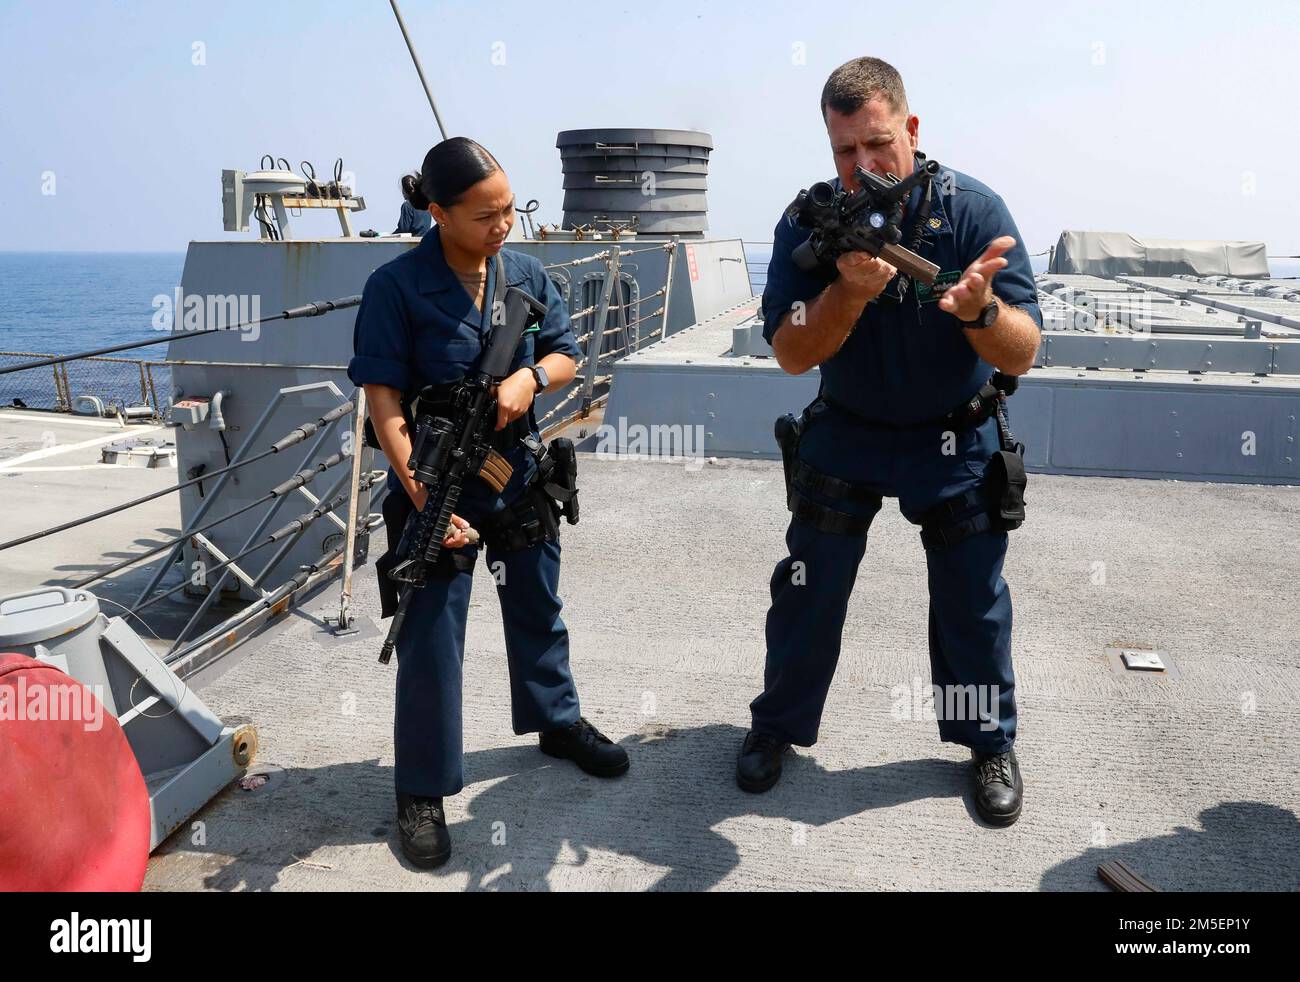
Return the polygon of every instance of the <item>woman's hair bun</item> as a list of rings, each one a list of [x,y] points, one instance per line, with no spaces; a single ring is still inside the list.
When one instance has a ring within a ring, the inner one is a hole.
[[[403,176],[401,180],[402,194],[406,201],[419,211],[427,211],[430,202],[420,189],[420,173],[411,173]]]
[[[469,188],[499,170],[500,166],[492,155],[478,143],[466,137],[452,137],[432,147],[424,158],[418,181],[418,189],[425,199],[445,208],[456,204]]]

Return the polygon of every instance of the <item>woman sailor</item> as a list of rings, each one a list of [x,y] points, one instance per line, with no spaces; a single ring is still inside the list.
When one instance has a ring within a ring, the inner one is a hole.
[[[469,539],[470,525],[482,532],[501,607],[509,668],[513,732],[538,732],[543,753],[571,760],[593,776],[614,777],[629,769],[627,753],[583,718],[569,664],[569,639],[557,591],[561,555],[555,516],[536,481],[537,459],[522,438],[539,439],[531,405],[538,394],[570,384],[576,373],[577,348],[564,301],[537,258],[502,248],[514,221],[515,202],[507,176],[493,156],[472,140],[458,136],[435,145],[424,159],[417,185],[436,224],[414,248],[375,270],[367,281],[357,316],[349,378],[365,389],[376,436],[392,466],[385,510],[392,551],[408,518],[424,505],[426,491],[405,466],[411,454],[411,431],[402,407],[414,394],[436,392],[466,376],[482,353],[500,269],[506,286],[517,286],[543,301],[548,312],[522,339],[511,373],[499,384],[496,447],[514,468],[510,480],[498,494],[478,476],[467,481],[442,556],[424,587],[416,592],[399,635],[395,731],[395,780],[403,853],[419,867],[441,866],[451,853],[442,800],[462,790],[462,664],[473,565],[478,549]]]

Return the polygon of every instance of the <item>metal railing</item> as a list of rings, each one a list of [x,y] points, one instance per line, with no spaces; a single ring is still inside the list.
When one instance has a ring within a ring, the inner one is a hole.
[[[204,566],[201,583],[208,591],[175,638],[165,659],[170,662],[189,656],[218,633],[211,628],[189,644],[184,643],[209,607],[222,596],[222,585],[232,575],[260,597],[232,620],[262,609],[261,605],[271,597],[284,598],[284,585],[295,582],[299,571],[270,591],[261,584],[314,523],[345,507],[348,511],[347,534],[369,534],[381,517],[367,510],[363,521],[358,519],[363,494],[385,478],[386,472],[360,470],[361,443],[348,440],[347,452],[337,452],[317,461],[323,444],[340,420],[361,413],[356,398],[347,400],[315,419],[297,426],[281,438],[254,451],[264,427],[285,397],[325,387],[341,396],[332,381],[284,388],[273,399],[227,466],[100,511],[0,543],[1,552],[111,516],[204,481],[217,480],[179,534],[72,584],[78,589],[156,557],[159,553],[170,550],[127,612],[136,617],[155,604],[172,597],[195,581],[187,575],[179,584],[159,591],[159,584],[178,561],[187,543],[216,562]],[[204,521],[222,486],[239,469],[312,439],[294,474],[254,500],[218,517]],[[208,535],[217,527],[264,505],[264,514],[233,555],[226,555]],[[268,533],[269,525],[286,502],[297,495],[306,498],[311,508]],[[348,466],[319,498],[306,489],[315,478],[346,462]],[[258,571],[247,564],[252,555],[275,543],[279,546]],[[340,608],[346,615],[350,578],[345,576]],[[313,573],[334,572],[332,562],[318,562]],[[355,555],[346,541],[338,548],[339,558]],[[209,582],[208,574],[220,574]]]
[[[105,415],[111,415],[113,410],[149,405],[155,417],[161,417],[166,408],[166,396],[160,403],[159,394],[171,392],[171,368],[167,362],[104,357],[88,357],[58,363],[5,377],[0,384],[0,405],[65,412],[75,411],[80,403],[83,411],[89,411],[92,402],[97,400]],[[0,367],[22,363],[31,359],[55,358],[54,354],[23,351],[0,351]]]
[[[745,256],[745,263],[753,289],[757,294],[761,295],[766,283],[767,271],[774,243],[770,241],[760,241],[742,240],[742,246]],[[756,247],[752,258],[750,247]]]
[[[73,364],[117,365],[120,371],[134,365],[139,378],[141,404],[149,404],[157,416],[161,412],[157,402],[157,387],[153,382],[152,373],[146,366],[167,366],[167,362],[144,362],[106,357],[120,351],[131,350],[161,344],[174,344],[191,341],[214,334],[282,321],[321,316],[337,310],[350,309],[360,305],[360,294],[322,301],[313,301],[227,327],[193,331],[169,332],[153,338],[124,342],[67,355],[29,354],[14,364],[15,353],[9,353],[11,361],[0,360],[0,404],[7,394],[28,383],[12,380],[11,375],[24,379],[41,378],[40,371],[46,368],[52,368],[56,404],[61,399],[70,410],[82,395],[75,391],[66,365]],[[21,397],[9,395],[10,405],[27,404]],[[97,395],[86,395],[87,399],[101,401],[100,410],[107,408]]]
[[[571,313],[570,318],[581,353],[577,361],[576,383],[561,400],[537,420],[539,427],[552,430],[573,418],[586,418],[607,393],[603,391],[612,378],[611,363],[618,358],[632,353],[666,333],[674,272],[680,241],[674,237],[669,241],[637,248],[625,248],[614,243],[609,248],[580,259],[544,266],[546,270],[567,269],[599,262],[604,264],[598,287],[599,301]],[[657,291],[642,296],[637,279],[622,269],[623,261],[629,257],[655,251],[667,252],[667,264],[664,285]],[[658,297],[663,297],[663,304],[652,313],[640,315],[640,304]],[[660,322],[655,329],[642,332],[640,325],[655,318]],[[620,343],[610,344],[607,339],[616,337]]]
[[[331,380],[281,388],[266,406],[226,465],[126,502],[0,543],[0,554],[21,545],[74,529],[198,484],[217,479],[178,535],[77,582],[79,588],[151,559],[165,550],[170,550],[127,613],[133,616],[194,583],[208,588],[206,596],[177,635],[166,659],[180,674],[196,670],[247,636],[243,633],[285,611],[296,593],[313,589],[337,573],[338,558],[350,562],[355,553],[354,536],[367,534],[383,520],[369,510],[374,502],[367,497],[364,523],[357,519],[363,495],[387,475],[382,471],[363,472],[359,462],[364,448],[359,438],[365,395],[360,391],[314,420],[303,423],[269,445],[261,444],[261,434],[286,397],[324,391],[343,401],[343,394]],[[132,367],[144,398],[156,413],[160,409],[150,368],[165,364],[101,357],[111,351],[147,346],[168,339],[154,339],[68,355],[10,353],[11,362],[0,361],[1,393],[13,391],[13,379],[50,378],[56,395],[55,405],[30,408],[58,408],[60,392],[67,407],[82,398],[71,394],[67,365],[88,362]],[[205,522],[224,485],[239,469],[283,452],[315,436],[294,473],[254,500]],[[270,591],[261,585],[316,522],[324,519],[335,522],[349,540],[295,572]],[[221,587],[231,574],[258,597],[243,611],[185,645],[187,637],[213,602],[222,595]],[[214,528],[264,505],[267,511],[231,556],[208,536]],[[177,586],[155,592],[188,545],[216,562],[212,567],[200,564],[204,575],[198,582],[188,577]],[[302,305],[250,324],[309,317],[358,305],[359,296]],[[352,414],[355,426],[339,452],[318,460],[324,442],[339,421]],[[297,494],[307,499],[312,508],[270,532],[265,531],[285,502]],[[351,465],[319,499],[306,488],[306,484],[347,460]],[[258,572],[239,565],[255,553],[275,543],[278,547]],[[340,627],[351,621],[348,603],[352,577],[344,575],[340,599]],[[343,506],[349,510],[346,524],[333,513]],[[219,571],[219,576],[209,587],[206,574]]]
[[[210,561],[202,564],[206,594],[175,637],[166,658],[179,674],[195,671],[240,640],[238,628],[250,630],[284,610],[292,596],[303,588],[313,589],[337,573],[340,559],[347,567],[341,576],[338,628],[351,625],[351,561],[356,549],[355,538],[383,524],[370,497],[361,512],[362,495],[380,482],[385,472],[361,470],[359,435],[364,403],[362,390],[321,417],[296,428],[276,442],[257,451],[262,431],[285,396],[324,386],[341,399],[337,386],[328,381],[284,388],[270,401],[227,465],[128,502],[0,544],[0,552],[110,516],[196,484],[214,481],[178,535],[77,582],[78,588],[166,554],[128,612],[135,616],[183,590],[193,581],[187,576],[180,584],[160,590],[160,584],[182,556],[187,544]],[[665,334],[679,241],[675,239],[629,250],[616,244],[590,256],[545,267],[551,270],[603,263],[598,279],[599,301],[570,315],[582,346],[575,386],[537,422],[542,426],[570,406],[569,414],[587,416],[611,379],[610,363]],[[170,380],[154,374],[157,369],[171,370],[169,363],[106,357],[107,349],[64,356],[27,352],[0,352],[0,401],[16,400],[28,407],[72,411],[81,399],[93,397],[107,409],[146,405],[161,416],[158,391],[170,392]],[[215,518],[208,515],[226,482],[241,468],[313,438],[295,473],[261,496]],[[345,543],[269,590],[262,584],[314,523],[324,518],[345,529]],[[188,640],[231,576],[258,597],[232,617]],[[631,256],[661,250],[667,253],[665,280],[662,288],[642,296],[637,281],[621,264]],[[232,549],[219,547],[210,534],[216,528],[258,508],[266,508],[255,527]],[[338,421],[351,413],[356,428],[348,451],[317,460],[323,443]],[[317,315],[358,303],[359,296],[293,308],[262,321]],[[312,509],[269,532],[271,522],[287,500],[300,494],[310,502]],[[350,465],[318,499],[305,488],[308,483],[346,461]],[[278,546],[259,569],[249,565],[250,557],[269,546]],[[640,304],[661,297],[658,309],[642,315]],[[161,339],[115,346],[112,350],[160,343]],[[342,506],[348,509],[346,525],[333,513]],[[644,331],[641,325],[658,320],[658,326]]]

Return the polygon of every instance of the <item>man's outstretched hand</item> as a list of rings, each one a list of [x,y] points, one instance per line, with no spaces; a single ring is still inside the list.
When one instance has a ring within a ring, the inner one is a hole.
[[[993,298],[991,286],[994,274],[1009,264],[1004,255],[1017,244],[1012,236],[1001,236],[990,243],[982,255],[965,270],[958,282],[948,288],[939,301],[939,308],[963,321],[975,321]]]

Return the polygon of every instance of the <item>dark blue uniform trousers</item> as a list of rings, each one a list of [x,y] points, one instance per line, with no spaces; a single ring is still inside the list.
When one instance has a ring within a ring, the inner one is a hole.
[[[786,537],[789,555],[777,564],[770,583],[772,602],[766,622],[767,651],[764,692],[751,704],[753,727],[805,747],[815,743],[823,707],[838,660],[849,598],[866,548],[865,537],[824,532],[793,518]],[[933,686],[982,686],[992,720],[947,718],[938,692],[934,701],[941,739],[989,752],[1010,749],[1017,729],[1010,641],[1012,622],[1011,596],[1001,574],[1008,534],[987,530],[953,545],[927,551],[929,602],[929,649]],[[855,483],[870,483],[881,497],[898,497],[901,513],[915,525],[927,508],[979,485],[990,456],[999,449],[995,419],[945,440],[942,427],[932,426],[905,430],[874,427],[825,405],[806,425],[798,456],[818,471]],[[873,515],[880,506],[808,494],[814,501],[856,514]]]
[[[446,578],[430,578],[426,586],[415,594],[397,641],[398,666],[395,723],[396,765],[396,789],[414,795],[438,797],[457,794],[464,786],[462,755],[462,690],[466,621],[474,571],[467,570]],[[558,595],[561,548],[557,540],[514,551],[486,550],[488,573],[500,569],[496,577],[508,658],[513,728],[516,735],[563,727],[579,720],[579,700],[570,670],[568,633],[560,614],[562,603]],[[479,516],[457,510],[472,523]]]

